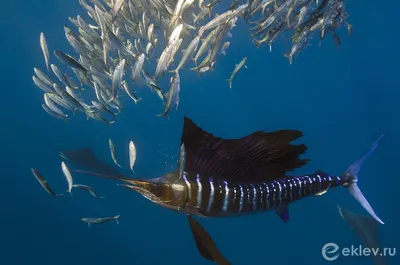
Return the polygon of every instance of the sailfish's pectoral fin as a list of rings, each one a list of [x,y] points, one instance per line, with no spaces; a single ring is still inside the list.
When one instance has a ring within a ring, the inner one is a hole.
[[[287,204],[283,204],[283,205],[278,206],[275,210],[278,215],[282,220],[282,221],[286,223],[287,222],[289,221],[289,209]]]
[[[188,220],[197,248],[200,254],[206,259],[214,262],[219,265],[231,265],[231,263],[225,259],[225,258],[218,249],[211,237],[206,230],[202,227],[200,223],[195,220],[191,215],[187,215]]]

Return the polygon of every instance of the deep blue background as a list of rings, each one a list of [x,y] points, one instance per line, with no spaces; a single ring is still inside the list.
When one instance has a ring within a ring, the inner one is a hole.
[[[117,187],[113,182],[77,175],[75,181],[93,186],[107,200],[97,201],[84,192],[76,191],[74,199],[68,196],[53,198],[43,191],[30,172],[31,167],[38,169],[57,192],[65,190],[66,184],[60,168],[60,158],[56,155],[59,149],[91,146],[103,158],[111,163],[108,147],[108,137],[114,140],[121,163],[127,165],[127,145],[131,139],[137,144],[138,156],[135,172],[140,176],[151,177],[160,176],[175,168],[183,115],[187,115],[205,129],[221,137],[239,137],[260,129],[272,130],[290,128],[302,130],[304,134],[302,141],[309,145],[307,156],[313,160],[297,173],[311,173],[318,169],[334,174],[341,174],[353,160],[363,154],[381,133],[388,132],[378,149],[368,160],[360,175],[360,187],[386,225],[379,226],[382,246],[399,248],[398,209],[399,180],[398,171],[400,93],[398,44],[400,40],[397,19],[400,4],[371,1],[346,1],[351,22],[354,26],[354,35],[336,48],[329,37],[320,49],[316,41],[291,64],[281,55],[289,49],[289,42],[279,39],[270,54],[267,47],[255,49],[242,21],[233,32],[234,37],[227,57],[219,56],[213,73],[200,78],[187,71],[181,73],[182,88],[180,110],[172,113],[170,121],[154,116],[162,111],[159,99],[141,89],[144,100],[138,105],[129,102],[116,124],[111,127],[93,120],[88,121],[81,115],[68,123],[50,117],[42,110],[43,94],[32,82],[33,67],[45,68],[39,44],[39,33],[44,31],[50,50],[72,51],[64,37],[63,25],[71,25],[67,17],[83,13],[77,1],[53,1],[3,0],[0,28],[1,72],[1,157],[2,181],[0,187],[0,265],[39,264],[45,265],[96,264],[130,264],[147,265],[159,264],[192,265],[211,264],[199,256],[184,216],[156,206],[136,194]],[[291,206],[291,221],[285,225],[273,212],[241,218],[200,220],[213,237],[225,256],[235,264],[326,264],[319,253],[323,244],[334,241],[341,245],[360,244],[337,213],[335,203],[363,214],[361,208],[343,188],[331,190],[324,196],[308,198]],[[121,213],[120,225],[110,223],[89,229],[79,218],[86,216],[105,216]],[[236,75],[231,91],[225,82],[233,68],[244,56],[248,56],[248,70],[243,69]],[[373,264],[370,258],[343,258],[333,263],[342,264]],[[392,264],[399,263],[399,257],[392,259]],[[51,53],[51,61],[57,62]]]

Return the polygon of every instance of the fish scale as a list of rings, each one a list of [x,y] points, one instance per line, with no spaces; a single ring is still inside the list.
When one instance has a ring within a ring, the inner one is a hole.
[[[317,195],[331,188],[339,186],[344,186],[351,180],[342,176],[330,176],[322,172],[311,175],[297,176],[290,176],[277,180],[267,182],[241,183],[210,178],[200,176],[199,174],[195,174],[184,172],[183,177],[188,190],[188,196],[186,204],[192,206],[196,207],[201,215],[211,217],[219,217],[241,215],[239,214],[272,210],[282,205],[294,202],[313,195]]]

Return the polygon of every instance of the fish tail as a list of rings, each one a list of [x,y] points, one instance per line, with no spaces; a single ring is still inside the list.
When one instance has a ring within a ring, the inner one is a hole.
[[[365,159],[371,155],[373,151],[377,148],[380,140],[385,134],[383,134],[376,140],[368,152],[364,154],[361,158],[356,160],[345,172],[344,177],[347,178],[347,183],[343,185],[347,188],[350,193],[362,206],[375,220],[384,225],[384,222],[378,217],[369,203],[362,193],[357,184],[358,180],[358,174],[363,164]]]
[[[164,117],[168,120],[169,120],[169,116],[167,112],[163,112],[165,113],[158,114],[157,117]]]
[[[117,224],[119,224],[119,221],[120,215],[116,215],[114,218]]]
[[[287,58],[288,58],[290,64],[292,64],[293,58],[293,56],[289,53],[287,53],[283,55]]]
[[[227,83],[228,82],[230,90],[232,87],[232,79],[230,78],[231,79],[226,79]]]

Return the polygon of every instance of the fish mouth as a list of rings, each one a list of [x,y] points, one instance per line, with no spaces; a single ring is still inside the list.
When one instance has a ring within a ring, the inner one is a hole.
[[[135,191],[139,193],[144,197],[148,199],[153,202],[158,203],[162,203],[162,202],[158,197],[148,190],[150,187],[152,183],[147,181],[141,180],[131,180],[127,181],[130,184],[118,184],[116,185],[121,186]]]

